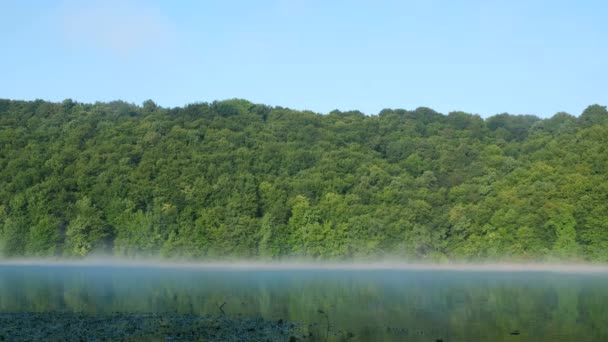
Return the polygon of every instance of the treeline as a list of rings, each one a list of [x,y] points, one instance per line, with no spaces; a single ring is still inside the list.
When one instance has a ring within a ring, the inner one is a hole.
[[[444,115],[424,107],[412,111],[387,109],[370,117],[356,111],[320,114],[235,100],[193,104],[180,108],[162,108],[149,100],[138,106],[122,102],[86,104],[66,100],[61,103],[0,100],[0,253],[5,256],[83,256],[101,252],[121,256],[147,255],[189,258],[267,258],[302,257],[320,259],[358,259],[390,256],[421,260],[575,260],[608,261],[608,113],[605,106],[591,105],[578,117],[563,112],[543,120],[535,116],[501,114],[485,119],[459,111]]]

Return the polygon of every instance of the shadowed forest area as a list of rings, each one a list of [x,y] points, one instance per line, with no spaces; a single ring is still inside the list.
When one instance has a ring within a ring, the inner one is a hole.
[[[371,117],[357,111],[323,114],[255,104],[242,100],[192,104],[181,108],[162,108],[149,100],[138,106],[119,101],[86,105],[69,100],[61,102],[0,100],[0,253],[4,256],[55,256],[78,257],[98,253],[120,256],[158,256],[200,259],[237,258],[277,259],[286,257],[343,260],[390,257],[434,261],[457,260],[504,260],[537,261],[551,260],[608,261],[608,113],[605,106],[591,105],[578,117],[562,112],[544,120],[535,116],[500,114],[486,119],[459,111],[443,115],[425,107],[411,111],[386,109]]]

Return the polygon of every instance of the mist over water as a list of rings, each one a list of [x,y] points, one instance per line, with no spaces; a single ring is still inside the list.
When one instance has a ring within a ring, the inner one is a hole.
[[[349,340],[366,341],[504,341],[596,341],[608,339],[607,314],[604,308],[608,306],[608,274],[604,265],[571,265],[465,264],[453,265],[409,264],[390,261],[367,263],[338,263],[328,264],[297,262],[273,263],[248,262],[182,263],[163,263],[141,260],[92,259],[83,261],[14,260],[0,264],[0,312],[47,311],[82,312],[93,315],[115,312],[172,312],[202,315],[221,315],[220,305],[227,316],[239,317],[263,317],[268,319],[300,322],[311,333],[321,337],[326,328],[326,318],[319,311],[326,313],[331,326],[330,341],[344,341],[348,332],[355,336]]]
[[[386,270],[452,271],[457,272],[546,272],[569,273],[608,273],[608,265],[597,263],[578,263],[568,262],[554,263],[478,262],[465,263],[461,262],[440,263],[418,262],[407,261],[396,259],[387,259],[371,261],[347,261],[339,262],[299,260],[295,259],[279,261],[247,260],[185,261],[167,259],[141,258],[90,257],[81,259],[61,259],[43,258],[39,259],[31,258],[0,260],[0,265],[45,266],[96,266],[119,267],[172,268],[250,270]]]

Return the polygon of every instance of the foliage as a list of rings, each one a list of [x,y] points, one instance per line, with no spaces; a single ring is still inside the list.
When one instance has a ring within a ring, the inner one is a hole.
[[[0,253],[5,256],[83,256],[98,252],[127,256],[146,255],[191,258],[257,257],[270,259],[297,257],[321,259],[355,259],[393,256],[426,260],[474,260],[485,259],[536,260],[573,259],[608,261],[608,113],[603,106],[591,105],[578,118],[563,112],[544,120],[536,117],[502,114],[485,119],[459,111],[443,115],[425,107],[413,111],[386,109],[375,115],[335,111],[325,115],[234,100],[192,104],[182,108],[162,108],[149,99],[141,107],[120,101],[86,104],[68,100],[59,103],[0,100]]]

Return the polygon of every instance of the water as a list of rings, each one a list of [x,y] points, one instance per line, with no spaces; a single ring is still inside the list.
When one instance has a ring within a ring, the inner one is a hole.
[[[170,312],[220,315],[222,310],[229,316],[260,316],[275,320],[281,319],[301,322],[306,332],[324,339],[328,320],[331,327],[329,341],[512,341],[608,341],[608,273],[584,274],[546,272],[459,272],[443,270],[315,270],[309,269],[289,270],[170,268],[94,266],[68,266],[0,265],[0,312],[45,311],[70,311],[97,314],[115,312]]]

